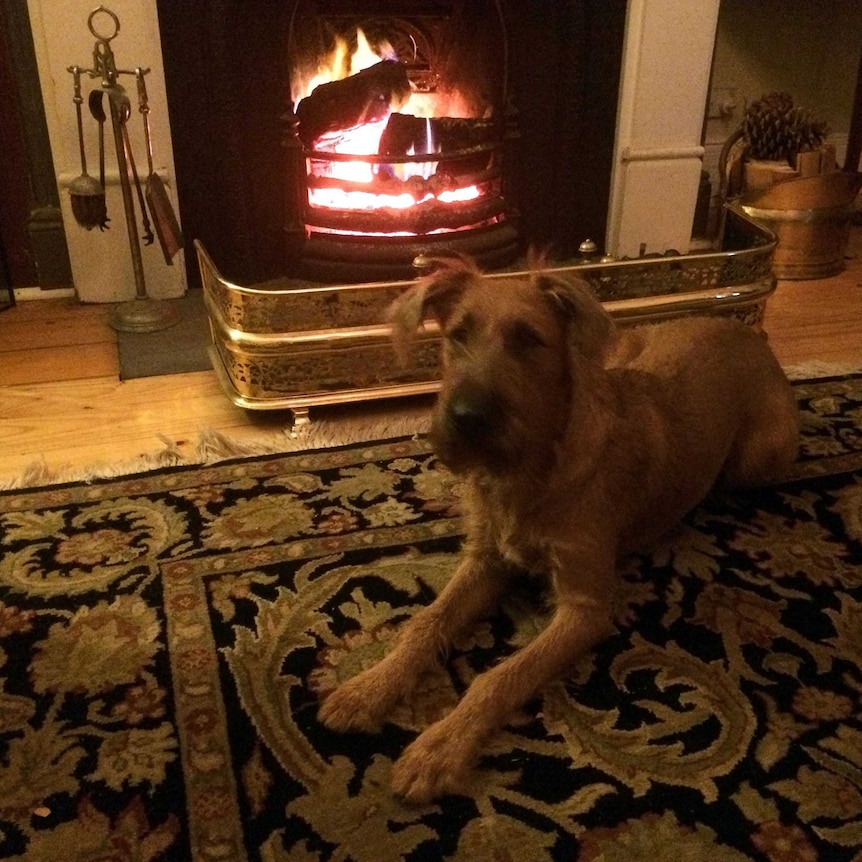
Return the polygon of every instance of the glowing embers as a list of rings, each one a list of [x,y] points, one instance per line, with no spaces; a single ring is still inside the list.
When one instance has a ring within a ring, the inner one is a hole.
[[[309,201],[312,206],[350,210],[371,210],[383,208],[403,210],[434,199],[444,204],[474,200],[481,194],[475,185],[468,188],[443,191],[438,194],[427,192],[420,197],[406,191],[395,194],[378,193],[361,191],[351,191],[337,188],[309,189]]]

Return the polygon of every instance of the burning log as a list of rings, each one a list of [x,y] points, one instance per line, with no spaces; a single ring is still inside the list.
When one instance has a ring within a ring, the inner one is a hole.
[[[357,192],[373,195],[399,195],[405,193],[409,194],[417,201],[423,200],[427,195],[437,196],[446,191],[455,191],[461,185],[456,178],[448,174],[438,172],[428,178],[414,176],[404,180],[385,174],[377,174],[371,183],[357,182],[329,177],[308,177],[308,189],[335,189],[347,192]],[[490,175],[484,179],[491,179]]]
[[[378,63],[344,79],[321,84],[307,97],[300,101],[295,112],[299,122],[299,136],[305,146],[311,149],[323,136],[384,119],[390,110],[404,104],[411,93],[406,67],[395,60],[383,60]]]
[[[429,144],[429,134],[436,153],[448,153],[492,144],[496,142],[496,125],[491,119],[460,118],[446,117],[424,118],[406,114],[392,113],[380,138],[378,154],[397,157],[407,155],[411,152],[418,154],[426,152]]]
[[[335,189],[345,192],[360,192],[372,195],[399,195],[406,192],[416,200],[423,200],[429,193],[435,197],[443,192],[454,191],[467,185],[477,186],[482,195],[495,191],[499,185],[500,171],[495,169],[472,174],[466,179],[439,171],[426,179],[416,176],[402,180],[384,173],[377,174],[371,183],[343,180],[337,177],[325,177],[309,176],[307,180],[309,189]]]

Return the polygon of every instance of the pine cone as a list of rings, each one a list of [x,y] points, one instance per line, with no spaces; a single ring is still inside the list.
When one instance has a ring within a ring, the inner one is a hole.
[[[743,132],[750,157],[759,160],[786,160],[791,163],[796,152],[817,148],[824,141],[828,131],[826,124],[821,120],[814,119],[805,111],[794,106],[792,98],[787,92],[773,92],[750,104],[743,118]]]

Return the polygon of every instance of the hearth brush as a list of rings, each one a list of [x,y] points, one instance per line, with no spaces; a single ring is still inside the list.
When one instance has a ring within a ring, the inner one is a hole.
[[[73,74],[74,88],[73,100],[75,104],[82,173],[70,183],[69,190],[73,214],[79,225],[89,230],[102,224],[106,213],[106,204],[105,189],[99,181],[88,174],[83,132],[81,80],[82,69],[76,65],[67,69]]]

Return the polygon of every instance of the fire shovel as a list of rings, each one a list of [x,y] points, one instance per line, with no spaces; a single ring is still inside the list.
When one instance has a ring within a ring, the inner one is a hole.
[[[154,170],[149,121],[149,107],[145,81],[145,71],[139,67],[135,69],[139,100],[139,110],[143,117],[143,125],[148,164],[148,173],[145,192],[145,197],[153,219],[153,225],[167,264],[172,265],[174,256],[185,244],[172,206],[162,180]]]

